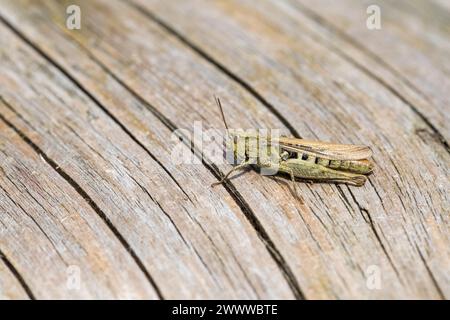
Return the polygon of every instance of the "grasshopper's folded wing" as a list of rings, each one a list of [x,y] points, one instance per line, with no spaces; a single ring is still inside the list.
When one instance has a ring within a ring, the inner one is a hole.
[[[301,153],[305,153],[319,157],[332,160],[359,160],[368,159],[372,156],[372,152],[369,147],[360,145],[342,144],[338,144],[316,141],[310,141],[296,138],[280,137],[279,140],[280,147],[288,151]]]

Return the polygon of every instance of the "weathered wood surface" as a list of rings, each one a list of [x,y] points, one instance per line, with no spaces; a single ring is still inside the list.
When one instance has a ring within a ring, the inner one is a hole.
[[[366,4],[348,0],[345,9],[307,1],[213,1],[0,1],[0,96],[0,211],[0,298],[13,298],[327,298],[450,298],[450,282],[448,108],[446,65],[449,43],[444,9],[431,24],[428,15],[437,9],[421,2],[402,12],[401,4],[381,3],[383,30],[370,31],[365,28]],[[298,184],[305,205],[298,204],[285,179],[262,177],[251,171],[211,190],[208,185],[230,169],[230,165],[214,165],[207,157],[199,164],[176,164],[171,161],[171,132],[177,128],[191,129],[195,121],[201,121],[205,129],[224,127],[220,116],[211,95],[220,95],[233,128],[267,127],[308,138],[371,145],[377,168],[364,188],[319,184]],[[82,30],[68,30],[65,26],[65,8],[71,3],[82,6]],[[69,287],[68,266],[80,267],[80,290]],[[373,271],[380,270],[381,288],[373,289],[367,283]],[[406,27],[416,22],[425,29],[417,32]]]
[[[71,294],[74,298],[93,297],[103,293],[106,297],[138,297],[142,295],[156,297],[154,290],[147,282],[123,246],[87,202],[77,193],[75,188],[65,181],[51,165],[43,154],[35,150],[20,137],[7,120],[2,119],[0,129],[2,141],[1,160],[3,173],[1,186],[2,194],[1,202],[3,230],[2,237],[5,242],[2,255],[13,264],[20,260],[21,274],[34,295],[44,298],[60,298],[67,291],[68,273],[74,272],[68,266],[79,266],[85,285]],[[2,117],[11,115],[6,105],[2,103]],[[42,281],[46,281],[55,288],[50,291]],[[107,274],[117,274],[112,278]]]
[[[428,126],[441,134],[440,138],[448,142],[450,138],[450,115],[448,111],[450,98],[447,93],[450,86],[450,67],[448,61],[450,54],[450,11],[443,8],[435,1],[410,1],[406,0],[394,1],[378,1],[374,3],[367,1],[351,0],[337,1],[325,0],[315,1],[313,6],[306,0],[289,0],[290,5],[299,10],[322,26],[324,30],[320,30],[333,44],[335,48],[340,48],[340,53],[360,68],[364,69],[407,104],[420,116],[426,121]],[[365,10],[371,3],[379,6],[382,18],[382,29],[374,31],[364,27],[367,16]],[[343,43],[348,43],[344,48]]]
[[[16,272],[12,266],[3,258],[0,264],[0,300],[13,299],[27,299],[30,297],[25,289],[26,284],[24,284],[19,281],[20,277]]]

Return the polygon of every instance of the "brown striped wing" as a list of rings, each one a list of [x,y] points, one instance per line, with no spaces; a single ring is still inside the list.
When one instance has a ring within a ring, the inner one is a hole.
[[[280,137],[279,142],[281,148],[294,152],[300,152],[314,155],[323,158],[333,160],[358,160],[367,159],[372,156],[372,152],[369,147],[360,145],[343,144],[327,143],[329,142],[312,141],[295,138],[284,137]]]

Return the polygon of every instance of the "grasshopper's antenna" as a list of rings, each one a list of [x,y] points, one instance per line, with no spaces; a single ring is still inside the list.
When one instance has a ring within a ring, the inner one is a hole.
[[[228,132],[229,130],[224,114],[222,106],[219,98],[215,96],[214,96],[216,103],[218,106],[221,112],[222,118],[224,123],[227,130]]]

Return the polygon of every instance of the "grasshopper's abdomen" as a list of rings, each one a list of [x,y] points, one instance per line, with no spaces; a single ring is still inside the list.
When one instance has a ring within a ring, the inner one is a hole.
[[[371,172],[373,169],[373,165],[370,161],[366,160],[331,160],[329,166],[327,167],[331,168],[335,168],[338,170],[342,170],[357,173],[363,174],[367,174]]]
[[[314,163],[318,164],[331,169],[339,170],[362,174],[366,174],[370,173],[373,169],[373,165],[370,161],[366,160],[332,160],[318,157],[305,153],[301,155],[301,159]]]

